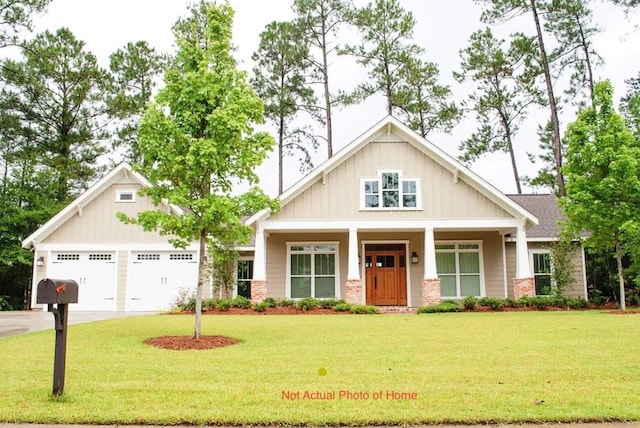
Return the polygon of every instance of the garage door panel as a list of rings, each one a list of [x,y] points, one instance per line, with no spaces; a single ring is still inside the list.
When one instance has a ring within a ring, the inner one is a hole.
[[[195,288],[197,281],[197,260],[195,252],[133,252],[132,254],[127,284],[125,311],[161,311],[168,310],[174,302],[181,288]]]
[[[51,262],[47,269],[47,276],[50,278],[71,279],[77,282],[79,287],[78,296],[78,303],[69,305],[69,311],[116,311],[116,287],[117,269],[114,252],[53,252],[51,258]]]

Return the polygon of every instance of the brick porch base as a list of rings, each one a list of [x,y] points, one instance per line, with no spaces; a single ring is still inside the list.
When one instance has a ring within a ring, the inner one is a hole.
[[[362,304],[363,300],[363,287],[362,280],[357,279],[347,279],[345,286],[345,301],[350,304]]]
[[[439,278],[427,279],[429,278],[423,278],[422,283],[422,300],[421,304],[424,306],[435,304],[441,303],[441,288],[440,290],[441,283]]]
[[[251,283],[251,302],[255,304],[260,302],[264,300],[268,295],[268,281],[252,280]]]
[[[513,283],[514,281],[514,298],[518,299],[524,296],[535,296],[535,283],[533,277],[526,278],[514,278]]]

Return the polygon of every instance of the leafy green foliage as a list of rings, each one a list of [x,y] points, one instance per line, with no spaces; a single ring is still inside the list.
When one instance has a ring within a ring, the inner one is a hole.
[[[351,305],[350,309],[351,313],[356,314],[379,314],[381,313],[380,309],[376,306],[366,305]]]
[[[200,335],[200,306],[203,285],[206,278],[205,247],[207,242],[233,242],[239,244],[247,242],[252,232],[242,221],[242,216],[266,208],[275,209],[277,205],[257,186],[258,178],[254,172],[271,151],[274,141],[266,132],[254,132],[254,126],[262,123],[263,105],[247,81],[247,74],[236,69],[231,40],[233,11],[228,4],[218,5],[202,1],[189,7],[190,15],[178,21],[173,28],[178,51],[165,73],[165,87],[160,90],[154,103],[150,104],[141,121],[139,131],[139,148],[142,160],[135,168],[148,178],[151,186],[142,190],[141,194],[148,195],[158,207],[165,201],[186,209],[180,215],[160,209],[140,213],[134,218],[120,217],[122,221],[140,224],[145,231],[155,230],[167,237],[174,246],[183,248],[195,241],[199,242],[199,271],[196,298],[195,337]],[[251,188],[240,196],[233,193],[237,183],[245,181]]]
[[[345,302],[346,303],[339,303],[332,307],[331,309],[332,309],[337,312],[348,312],[352,309],[351,308],[352,305]]]
[[[21,30],[31,30],[32,24],[31,20],[34,15],[44,10],[51,0],[0,0],[0,47],[4,47],[18,43]]]
[[[595,107],[582,110],[575,122],[569,124],[565,137],[568,142],[567,163],[565,168],[568,180],[566,197],[562,198],[561,202],[568,220],[568,232],[576,234],[584,230],[591,232],[585,244],[602,248],[615,248],[620,286],[620,299],[621,309],[625,310],[624,274],[622,264],[622,258],[637,241],[640,223],[640,146],[624,123],[622,117],[614,111],[612,103],[613,88],[609,82],[599,82],[595,88]]]
[[[491,308],[493,310],[500,310],[504,307],[504,303],[503,299],[492,297],[483,297],[479,299],[478,304],[479,306],[483,306]]]
[[[471,310],[475,309],[479,302],[478,298],[474,296],[466,296],[466,297],[462,299],[461,303],[465,310]]]
[[[342,299],[329,298],[327,299],[319,299],[319,307],[323,308],[324,309],[331,309],[336,306],[336,305],[345,303],[346,302]]]
[[[273,307],[267,303],[263,301],[264,302],[255,303],[257,304],[253,305],[253,310],[257,312],[265,312],[269,307]]]
[[[231,302],[231,306],[235,308],[247,309],[251,307],[251,300],[243,296],[236,296]]]
[[[308,297],[298,300],[296,306],[301,310],[305,311],[319,307],[320,307],[320,301],[317,299],[312,297]]]
[[[423,306],[419,308],[417,312],[418,314],[439,313],[456,312],[460,312],[463,310],[463,306],[457,301],[445,300],[440,303],[431,305]]]

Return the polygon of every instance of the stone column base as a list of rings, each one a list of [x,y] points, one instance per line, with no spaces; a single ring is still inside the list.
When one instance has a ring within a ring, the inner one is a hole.
[[[268,281],[264,280],[251,280],[251,301],[253,304],[258,303],[264,300],[268,295]]]
[[[437,304],[441,302],[441,282],[439,278],[423,278],[422,283],[422,306]]]
[[[535,284],[534,277],[530,277],[526,278],[514,278],[513,282],[514,284],[514,298],[518,299],[524,296],[531,296],[531,297],[535,296]]]
[[[347,279],[345,286],[345,301],[350,304],[362,304],[363,300],[363,287],[362,280],[358,279]]]

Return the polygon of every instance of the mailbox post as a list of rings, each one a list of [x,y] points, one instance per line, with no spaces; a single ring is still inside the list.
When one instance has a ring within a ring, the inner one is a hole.
[[[78,302],[78,284],[73,280],[49,279],[43,279],[38,283],[37,290],[37,304],[48,304],[48,311],[53,313],[54,317],[54,328],[56,332],[54,364],[53,387],[53,396],[63,395],[64,387],[66,356],[66,345],[68,313],[68,304]]]

